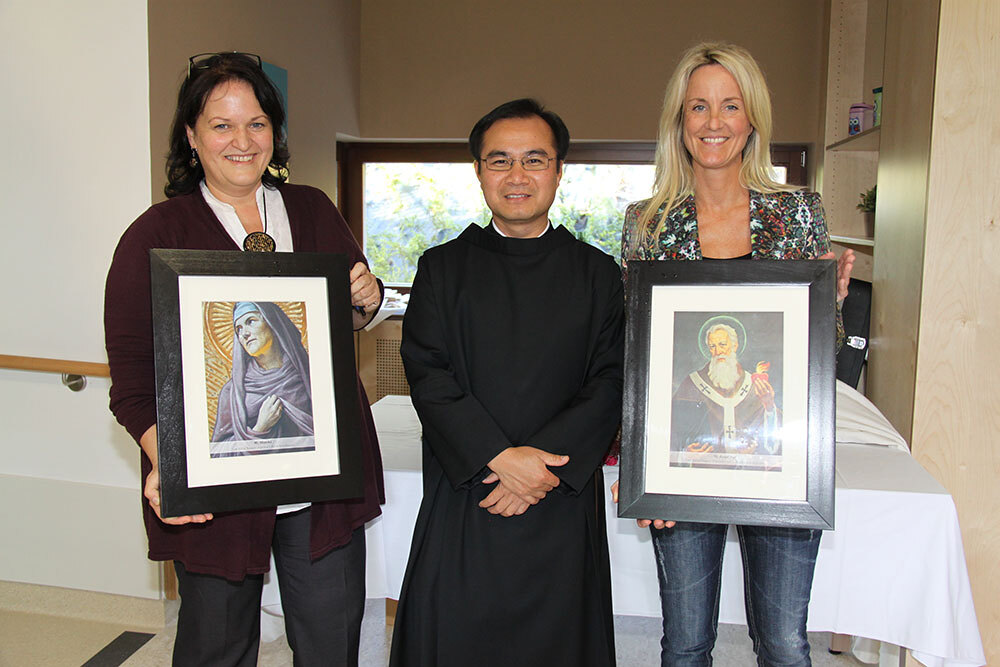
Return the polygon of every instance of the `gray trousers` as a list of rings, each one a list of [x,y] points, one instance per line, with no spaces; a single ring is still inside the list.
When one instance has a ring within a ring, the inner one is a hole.
[[[361,624],[365,602],[365,535],[363,526],[355,530],[349,543],[312,562],[309,555],[310,509],[277,517],[272,547],[276,565],[287,639],[293,653],[295,667],[357,665]],[[181,599],[173,657],[174,667],[215,666],[252,667],[257,664],[260,636],[260,610],[263,575],[250,575],[240,582],[231,582],[222,577],[187,572],[182,564],[175,561]]]

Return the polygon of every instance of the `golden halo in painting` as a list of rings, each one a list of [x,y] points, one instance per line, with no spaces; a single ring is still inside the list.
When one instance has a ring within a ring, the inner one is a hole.
[[[234,337],[232,315],[234,307],[236,302],[206,302],[203,307],[204,317],[204,329],[207,338],[214,348],[217,354],[231,361]],[[303,345],[308,352],[308,339],[306,325],[305,302],[276,302],[302,334]]]

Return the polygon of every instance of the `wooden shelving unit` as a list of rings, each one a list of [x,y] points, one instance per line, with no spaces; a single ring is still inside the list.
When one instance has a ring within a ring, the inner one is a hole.
[[[878,126],[855,135],[850,136],[846,138],[826,146],[826,150],[831,151],[841,151],[878,152],[880,141],[880,128]]]
[[[838,253],[847,248],[853,249],[857,257],[853,275],[864,280],[873,280],[875,240],[866,234],[864,214],[856,208],[861,194],[877,183],[881,129],[876,127],[854,135],[848,136],[848,113],[852,103],[873,101],[872,89],[882,84],[887,0],[832,0],[827,81],[824,165],[821,187],[828,226]]]
[[[874,238],[870,237],[854,237],[831,234],[830,239],[835,243],[846,246],[858,248],[873,248],[875,244]]]

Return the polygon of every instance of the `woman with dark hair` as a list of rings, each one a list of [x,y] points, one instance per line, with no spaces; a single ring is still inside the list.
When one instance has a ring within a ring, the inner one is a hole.
[[[269,167],[260,176],[261,183],[273,189],[287,180],[287,168],[290,157],[283,131],[286,119],[285,112],[280,93],[264,73],[258,56],[251,54],[202,54],[189,59],[188,75],[179,92],[178,103],[170,133],[170,148],[167,160],[168,183],[165,187],[165,194],[170,197],[194,192],[205,178],[206,170],[198,161],[196,146],[191,141],[191,133],[203,111],[209,95],[222,84],[237,81],[249,86],[260,108],[270,121],[273,143],[269,160],[265,164]]]
[[[623,227],[622,263],[626,278],[629,260],[833,259],[820,196],[774,181],[770,160],[771,104],[765,78],[752,56],[741,47],[722,43],[702,43],[685,52],[668,84],[659,128],[653,197],[628,206]],[[811,659],[805,624],[821,530],[737,525],[744,566],[746,609],[749,632],[760,665],[808,665]],[[728,528],[727,524],[639,520],[640,527],[650,526],[658,573],[663,620],[662,665],[709,665],[717,631],[723,554]],[[847,250],[838,262],[837,298],[844,299],[854,257]],[[756,380],[751,391],[764,401],[774,392],[766,381]],[[838,346],[844,336],[838,316]]]
[[[160,517],[149,263],[150,248],[217,250],[338,252],[348,256],[355,330],[368,323],[381,304],[382,290],[338,210],[321,190],[285,183],[289,156],[283,133],[284,113],[278,91],[263,72],[259,56],[225,52],[192,57],[178,96],[167,162],[167,200],[151,207],[126,230],[117,248],[107,279],[105,305],[106,346],[112,375],[111,410],[141,447],[144,517],[152,560],[174,560],[181,597],[174,654],[174,665],[255,665],[259,646],[259,610],[263,578],[273,548],[285,617],[286,633],[297,664],[357,664],[365,580],[364,523],[379,514],[383,495],[381,462],[373,423],[365,392],[358,381],[365,495],[355,499],[170,518]]]

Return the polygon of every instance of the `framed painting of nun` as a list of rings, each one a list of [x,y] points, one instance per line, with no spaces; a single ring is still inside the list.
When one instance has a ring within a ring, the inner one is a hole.
[[[328,500],[362,495],[356,381],[347,259],[340,255],[312,253],[251,253],[179,250],[151,250],[151,264],[161,504],[163,517],[271,506],[311,500]]]

